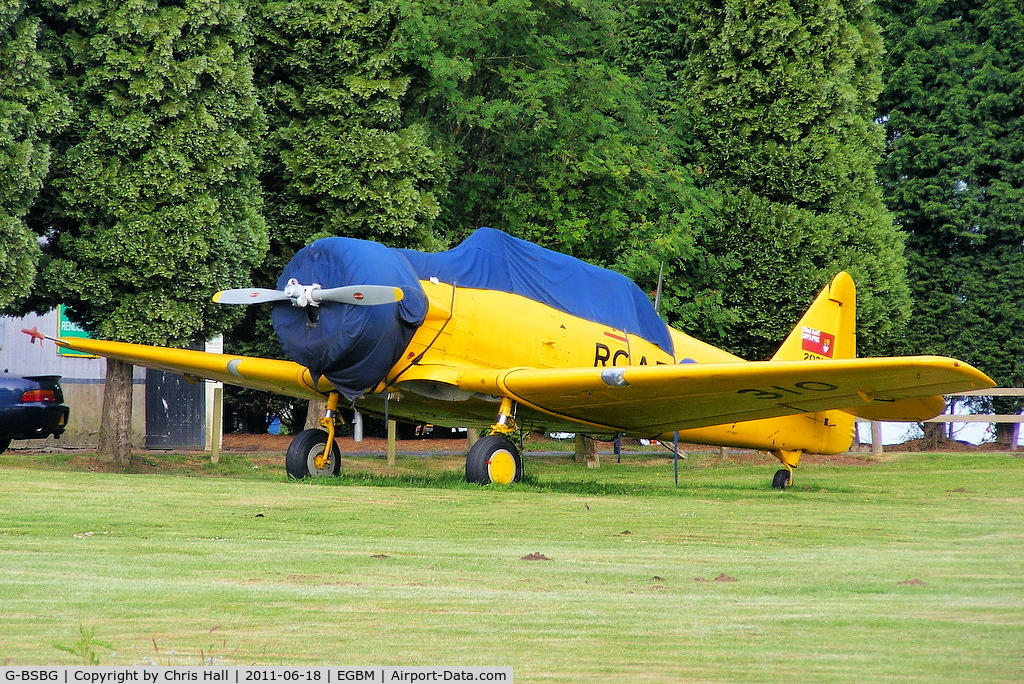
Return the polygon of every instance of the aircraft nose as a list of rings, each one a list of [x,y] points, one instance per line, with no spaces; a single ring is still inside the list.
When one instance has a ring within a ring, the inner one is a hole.
[[[309,368],[314,375],[326,376],[347,398],[354,399],[378,383],[401,356],[416,329],[424,320],[428,306],[427,299],[411,266],[401,254],[378,243],[348,238],[327,238],[317,241],[297,252],[280,277],[278,285],[283,291],[293,279],[296,284],[316,283],[320,286],[305,293],[312,300],[317,300],[315,315],[310,316],[310,310],[279,304],[273,310],[274,327],[287,357]]]

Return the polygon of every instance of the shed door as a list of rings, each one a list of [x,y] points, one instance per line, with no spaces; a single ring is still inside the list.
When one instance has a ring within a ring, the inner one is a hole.
[[[146,373],[146,448],[200,450],[205,449],[206,431],[205,383],[188,381],[179,374],[148,369]]]

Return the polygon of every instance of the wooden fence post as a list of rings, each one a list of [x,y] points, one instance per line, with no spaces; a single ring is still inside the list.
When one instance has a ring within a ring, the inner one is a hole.
[[[872,454],[877,456],[883,454],[883,445],[881,423],[880,421],[871,421],[871,446]]]
[[[223,426],[222,411],[223,413],[223,385],[217,385],[213,391],[213,409],[210,430],[211,463],[215,465],[219,463],[222,444]]]
[[[387,425],[387,462],[389,466],[396,466],[396,448],[397,422],[394,420],[388,420]]]

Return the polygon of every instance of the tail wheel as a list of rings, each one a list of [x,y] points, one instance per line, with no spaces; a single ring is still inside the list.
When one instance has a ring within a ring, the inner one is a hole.
[[[799,465],[802,454],[802,450],[794,449],[778,449],[771,452],[785,467],[785,469],[777,471],[773,478],[772,487],[776,489],[783,490],[793,485],[793,469]]]
[[[301,432],[293,438],[288,447],[285,460],[286,470],[289,476],[296,479],[304,479],[310,477],[338,476],[341,466],[341,456],[340,449],[332,439],[329,451],[327,450],[328,436],[326,431],[318,429],[308,429]]]
[[[501,484],[509,484],[521,481],[523,474],[523,464],[521,455],[513,442],[503,435],[489,435],[478,440],[468,451],[466,463],[466,481],[483,485],[492,483]]]
[[[792,477],[790,471],[786,469],[780,469],[775,474],[773,480],[772,487],[776,489],[783,490],[792,485]]]

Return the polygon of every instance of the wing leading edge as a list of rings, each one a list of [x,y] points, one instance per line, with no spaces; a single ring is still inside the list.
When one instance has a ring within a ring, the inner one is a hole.
[[[332,387],[324,378],[317,387],[308,368],[290,361],[211,353],[194,350],[168,348],[83,338],[61,338],[53,341],[63,347],[150,368],[183,374],[187,377],[196,377],[220,381],[230,384],[302,398],[320,398]]]
[[[996,383],[972,366],[946,357],[920,356],[910,357],[852,359],[816,362],[784,361],[562,369],[539,369],[521,368],[498,371],[462,371],[458,384],[462,389],[512,397],[523,404],[552,415],[632,434],[660,434],[677,430],[835,409],[893,417],[910,409],[931,414],[912,417],[921,420],[942,410],[933,398],[948,393],[993,387]]]

